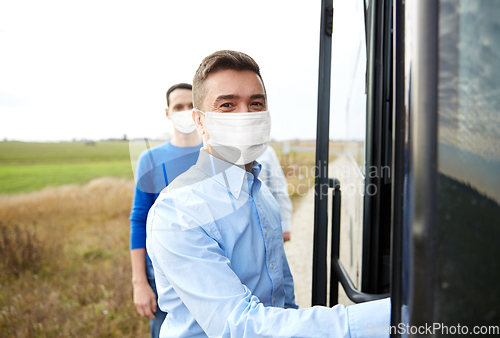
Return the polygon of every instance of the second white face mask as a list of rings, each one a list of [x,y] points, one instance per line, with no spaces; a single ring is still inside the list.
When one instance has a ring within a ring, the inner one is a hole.
[[[252,162],[264,153],[270,140],[271,118],[268,110],[263,112],[239,113],[221,113],[205,112],[205,124],[210,137],[207,143],[211,145],[214,150],[228,162],[238,165],[244,165]]]
[[[189,134],[195,130],[195,124],[192,118],[192,110],[185,110],[187,111],[183,111],[171,113],[170,118],[173,124],[175,129],[176,129],[180,132],[185,134]]]

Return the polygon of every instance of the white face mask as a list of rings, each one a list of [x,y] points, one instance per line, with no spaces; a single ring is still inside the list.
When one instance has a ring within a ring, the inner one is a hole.
[[[228,162],[238,165],[244,165],[252,162],[265,152],[270,140],[271,119],[269,111],[244,113],[225,113],[203,112],[199,111],[205,115],[205,126],[210,138],[207,143],[222,157]]]
[[[192,118],[192,110],[187,110],[185,111],[175,112],[170,114],[170,118],[173,124],[175,129],[182,133],[187,134],[192,133],[195,129],[195,124]]]

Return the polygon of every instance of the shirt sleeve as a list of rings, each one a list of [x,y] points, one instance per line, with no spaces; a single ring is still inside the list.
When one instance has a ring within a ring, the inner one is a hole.
[[[390,297],[382,300],[367,302],[352,306],[347,307],[349,322],[349,329],[351,338],[366,337],[389,337],[390,327],[391,304]]]
[[[269,161],[265,164],[269,166],[268,171],[269,176],[266,183],[271,189],[272,194],[280,206],[280,216],[281,216],[283,232],[291,232],[292,203],[288,194],[288,185],[278,158],[273,148],[269,146]]]
[[[344,306],[339,305],[332,308],[322,307],[307,308],[298,310],[264,306],[240,280],[231,267],[231,262],[227,257],[211,231],[211,224],[192,208],[183,208],[181,204],[176,206],[169,198],[156,202],[148,218],[148,251],[152,253],[152,257],[155,268],[161,270],[195,320],[209,337],[350,337],[350,332],[361,333],[364,327],[351,328],[350,325],[362,326],[369,322],[378,325],[387,324],[390,317],[385,304],[377,303],[366,311],[347,310]]]

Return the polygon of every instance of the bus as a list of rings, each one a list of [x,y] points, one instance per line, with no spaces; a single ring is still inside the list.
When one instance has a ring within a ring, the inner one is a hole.
[[[323,0],[321,6],[316,158],[312,305],[336,305],[343,294],[354,304],[391,296],[392,307],[390,332],[392,337],[416,337],[483,334],[498,335],[500,323],[500,222],[500,19],[500,1],[482,0],[362,0]],[[335,163],[328,163],[330,124],[342,120],[347,136],[342,154]],[[340,80],[347,91],[342,111],[331,110],[332,84]],[[340,48],[332,48],[332,40],[348,31],[352,37]],[[340,79],[332,76],[334,67],[343,67],[350,75]],[[339,20],[347,11],[352,14],[352,20]],[[336,20],[343,21],[343,26],[336,25]]]

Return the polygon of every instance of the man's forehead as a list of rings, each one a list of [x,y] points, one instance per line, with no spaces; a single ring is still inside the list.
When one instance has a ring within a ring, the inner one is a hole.
[[[169,94],[169,99],[172,100],[176,100],[191,97],[192,93],[192,90],[188,89],[180,88],[178,88],[174,90]]]
[[[205,87],[208,93],[217,95],[232,95],[237,90],[245,89],[251,92],[250,95],[258,93],[264,94],[264,90],[262,82],[259,76],[255,72],[248,70],[234,70],[231,69],[227,70],[223,70],[210,74],[205,81]]]
[[[175,88],[170,94],[170,96],[178,96],[190,94],[192,93],[192,91],[191,89],[183,88]]]

